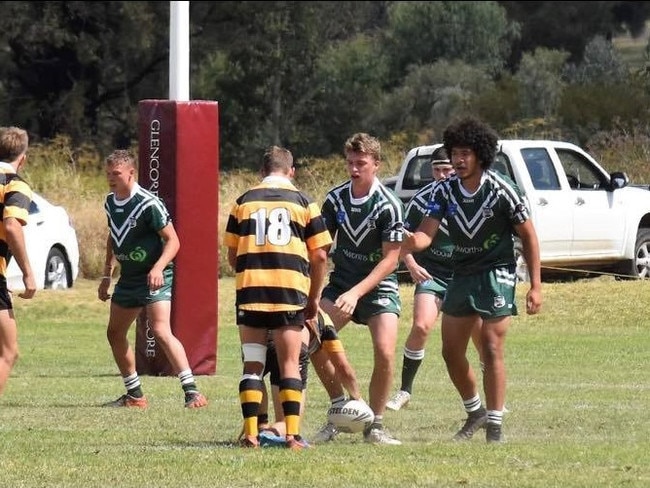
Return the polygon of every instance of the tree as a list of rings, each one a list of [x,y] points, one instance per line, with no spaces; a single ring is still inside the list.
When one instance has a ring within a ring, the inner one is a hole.
[[[381,98],[380,102],[372,113],[372,124],[381,135],[386,136],[399,131],[418,132],[424,128],[433,140],[440,140],[442,132],[452,118],[460,114],[472,111],[472,103],[476,96],[485,91],[491,90],[494,84],[489,73],[479,66],[472,66],[459,61],[453,62],[441,60],[431,64],[413,67],[405,78],[403,84]]]
[[[372,28],[381,23],[382,15],[381,2],[220,2],[211,20],[220,24],[228,33],[229,39],[224,39],[216,53],[198,67],[199,85],[195,85],[199,97],[218,100],[220,105],[222,140],[222,160],[226,166],[233,164],[255,165],[262,147],[274,143],[290,147],[298,154],[304,151],[328,151],[332,149],[328,142],[338,137],[338,126],[323,120],[332,117],[331,98],[322,97],[323,88],[320,78],[328,68],[318,59],[322,55],[327,56],[329,44],[353,38],[364,29]]]
[[[519,86],[521,114],[522,118],[548,118],[556,115],[564,84],[561,77],[562,71],[569,54],[565,52],[542,48],[538,48],[531,54],[525,54],[518,70],[514,77]]]
[[[51,138],[59,134],[68,134],[75,143],[88,140],[127,146],[134,131],[137,101],[143,98],[166,97],[160,75],[168,58],[167,37],[160,34],[159,26],[169,24],[167,2],[4,2],[0,38],[10,49],[3,56],[7,95],[1,109],[16,124],[22,125],[41,137]]]
[[[389,22],[384,33],[384,49],[392,61],[393,78],[392,86],[398,84],[410,66],[431,64],[441,59],[452,61],[461,61],[470,65],[482,66],[487,71],[494,75],[499,73],[509,55],[510,44],[518,34],[518,25],[508,21],[505,10],[495,2],[453,2],[416,2],[393,2],[389,9]]]
[[[622,32],[627,28],[634,35],[640,35],[650,14],[650,2],[640,1],[502,1],[498,2],[506,9],[509,18],[521,24],[521,38],[513,43],[509,66],[514,72],[524,53],[533,52],[535,48],[542,47],[569,52],[569,62],[577,63],[582,58],[587,42],[598,35],[611,39],[614,34]]]

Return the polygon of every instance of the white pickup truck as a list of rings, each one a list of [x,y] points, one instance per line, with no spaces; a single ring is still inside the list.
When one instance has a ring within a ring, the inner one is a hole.
[[[491,168],[510,176],[527,198],[540,244],[542,272],[544,276],[573,274],[577,272],[610,273],[620,278],[650,278],[650,191],[647,186],[643,187],[630,185],[627,175],[621,172],[608,173],[592,156],[576,145],[565,142],[545,140],[500,140],[496,161]],[[405,203],[422,187],[432,181],[431,154],[441,143],[416,147],[410,150],[404,160],[398,175],[383,180]],[[526,280],[527,274],[519,243],[515,242],[519,279]]]

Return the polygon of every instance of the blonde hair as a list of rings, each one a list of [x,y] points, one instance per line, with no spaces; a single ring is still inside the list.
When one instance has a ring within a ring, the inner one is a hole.
[[[11,163],[27,152],[29,142],[29,138],[27,133],[24,129],[12,126],[10,127],[0,127],[0,160]]]
[[[105,162],[106,166],[114,166],[124,164],[135,167],[136,165],[136,161],[134,156],[129,150],[119,149],[114,151],[106,158]]]
[[[350,152],[357,152],[371,155],[376,162],[380,161],[381,157],[381,145],[378,139],[366,133],[356,133],[346,140],[344,147],[344,152],[346,155]]]
[[[277,146],[271,146],[265,152],[262,159],[262,171],[264,175],[268,175],[272,173],[279,172],[286,174],[288,174],[293,166],[293,157],[291,152],[284,148]]]

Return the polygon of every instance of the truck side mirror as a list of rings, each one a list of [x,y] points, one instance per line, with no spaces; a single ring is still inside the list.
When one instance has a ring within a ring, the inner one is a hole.
[[[626,173],[622,172],[614,172],[610,174],[610,184],[611,190],[619,189],[624,187],[629,184],[629,178]]]

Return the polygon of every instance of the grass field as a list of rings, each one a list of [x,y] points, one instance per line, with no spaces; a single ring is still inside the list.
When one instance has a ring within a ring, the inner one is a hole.
[[[240,370],[238,339],[232,316],[233,280],[221,279],[217,375],[198,377],[199,385],[211,402],[207,409],[185,411],[177,378],[143,376],[143,384],[151,406],[145,411],[98,408],[99,404],[119,396],[123,389],[104,334],[108,305],[97,300],[95,281],[80,280],[71,291],[41,291],[32,302],[16,299],[21,357],[0,401],[0,487],[174,487],[323,486],[370,487],[407,486],[466,487],[650,487],[650,423],[648,415],[650,345],[646,307],[650,283],[599,278],[568,283],[544,283],[544,310],[538,317],[518,316],[509,332],[506,349],[509,379],[505,425],[507,444],[486,446],[483,434],[466,444],[449,441],[465,416],[439,356],[440,336],[436,326],[409,406],[399,412],[387,412],[385,422],[390,431],[403,442],[403,446],[375,446],[362,443],[361,435],[341,435],[332,443],[296,453],[281,449],[243,450],[232,444],[241,426],[237,389]],[[371,367],[370,338],[365,328],[349,325],[340,333],[366,393]],[[323,422],[328,402],[315,374],[311,375],[303,433],[308,439]],[[413,287],[402,285],[404,307],[398,347],[398,380],[402,345],[410,324]],[[517,291],[521,302],[525,286]]]

